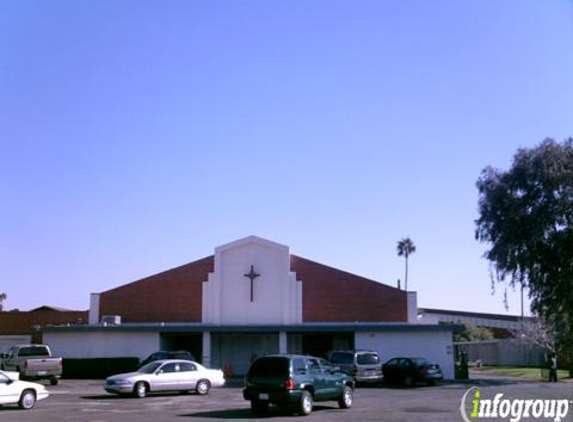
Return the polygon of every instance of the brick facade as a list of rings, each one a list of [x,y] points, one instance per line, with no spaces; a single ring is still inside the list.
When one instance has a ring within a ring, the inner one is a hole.
[[[120,315],[123,322],[201,322],[202,314],[202,284],[207,278],[209,273],[213,272],[214,260],[213,255],[203,259],[160,273],[102,293],[100,297],[100,316],[107,315]]]
[[[291,254],[291,270],[295,272],[298,279],[303,281],[303,322],[407,322],[407,296],[406,292],[365,278],[296,256]]]
[[[303,322],[407,322],[407,301],[406,292],[368,279],[296,256],[291,254],[291,269],[303,286]],[[202,287],[210,272],[214,272],[214,255],[140,280],[105,292],[100,295],[100,315],[120,315],[123,322],[201,322],[202,314]]]

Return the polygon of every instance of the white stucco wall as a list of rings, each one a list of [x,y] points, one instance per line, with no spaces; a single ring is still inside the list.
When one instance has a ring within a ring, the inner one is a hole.
[[[446,379],[452,379],[455,377],[452,335],[450,331],[425,331],[402,332],[396,332],[366,333],[356,333],[355,342],[356,349],[365,349],[376,350],[380,355],[383,362],[397,356],[426,358],[429,362],[439,364]]]
[[[290,255],[288,247],[253,236],[216,248],[214,272],[209,275],[208,281],[203,284],[203,322],[218,324],[286,324],[302,322],[302,284],[296,281],[296,275],[290,271]],[[258,276],[253,282],[253,301],[251,301],[250,287],[252,282],[244,275],[250,271],[252,265]]]
[[[0,338],[0,353],[8,351],[11,347],[22,344],[27,344],[31,343],[31,335],[2,335]]]
[[[109,332],[98,331],[94,332],[44,332],[44,342],[50,345],[51,350],[54,355],[66,358],[88,358],[111,357],[136,357],[143,359],[153,352],[159,350],[160,344],[160,333],[121,332]]]

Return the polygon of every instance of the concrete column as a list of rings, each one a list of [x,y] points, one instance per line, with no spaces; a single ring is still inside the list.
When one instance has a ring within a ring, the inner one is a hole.
[[[211,367],[211,336],[210,331],[204,331],[203,333],[202,346],[202,364],[207,367]]]
[[[418,323],[418,319],[417,316],[418,312],[417,301],[417,292],[410,291],[408,292],[407,293],[407,305],[408,319],[408,323]]]
[[[280,331],[279,334],[279,353],[287,353],[287,333],[283,331]]]
[[[99,316],[100,310],[100,293],[92,293],[90,296],[90,305],[88,321],[90,325],[95,325],[99,324],[100,314]]]

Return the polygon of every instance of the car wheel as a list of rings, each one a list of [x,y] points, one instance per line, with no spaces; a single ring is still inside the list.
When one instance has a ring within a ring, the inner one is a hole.
[[[205,395],[209,393],[210,389],[211,386],[209,381],[205,379],[202,379],[197,382],[196,389],[196,393],[200,395]]]
[[[436,385],[436,381],[432,379],[433,380],[428,380],[427,382],[428,386],[432,386]]]
[[[350,386],[346,385],[343,389],[342,395],[339,399],[338,401],[339,407],[344,409],[349,408],[352,406],[353,400],[353,390]]]
[[[251,403],[251,411],[255,414],[260,415],[265,413],[268,411],[269,403],[265,401],[256,400],[252,400]]]
[[[54,386],[58,384],[58,378],[56,377],[51,377],[50,380],[50,385]]]
[[[136,383],[134,387],[133,394],[136,398],[142,398],[146,397],[148,390],[148,388],[145,382],[140,382]]]
[[[407,387],[413,387],[415,382],[414,383],[414,378],[411,376],[406,376],[404,379],[404,385]]]
[[[36,395],[34,391],[29,389],[28,390],[24,390],[21,395],[18,404],[21,409],[26,409],[24,410],[32,409],[34,406],[36,402]]]
[[[300,400],[298,404],[298,409],[297,409],[299,414],[304,416],[308,415],[312,412],[313,406],[313,398],[310,392],[306,390],[303,390],[301,394]]]
[[[354,398],[354,392],[350,386],[347,385],[346,384],[342,390],[342,395],[338,400],[338,405],[339,405],[341,409],[348,409],[352,406],[352,402]]]

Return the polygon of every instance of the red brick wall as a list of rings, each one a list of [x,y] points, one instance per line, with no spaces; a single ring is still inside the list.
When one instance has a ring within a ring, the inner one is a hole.
[[[169,270],[102,293],[100,297],[100,317],[104,315],[120,315],[123,322],[201,322],[202,314],[202,283],[207,280],[208,273],[214,271],[214,256],[206,258]]]
[[[303,322],[407,322],[407,296],[406,292],[368,279],[311,261],[291,254],[291,270],[296,272],[297,280],[302,280],[303,292]]]
[[[25,312],[16,311],[0,312],[0,335],[30,335],[35,331],[34,326],[75,324],[88,322],[88,311],[60,311],[44,308],[38,310]]]
[[[303,322],[407,322],[407,301],[406,292],[362,277],[295,256],[291,254],[291,270],[297,273],[297,279],[302,281],[303,291]],[[201,322],[202,312],[202,283],[207,280],[209,273],[214,271],[214,257],[210,256],[201,260],[166,271],[102,293],[100,297],[100,315],[120,315],[123,322]]]

